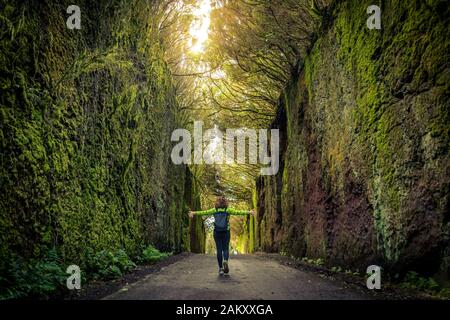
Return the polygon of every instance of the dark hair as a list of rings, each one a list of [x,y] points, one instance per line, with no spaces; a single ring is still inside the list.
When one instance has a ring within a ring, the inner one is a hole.
[[[215,206],[216,209],[220,208],[225,209],[223,208],[228,208],[228,202],[226,198],[222,196],[218,197],[217,197],[216,201]]]

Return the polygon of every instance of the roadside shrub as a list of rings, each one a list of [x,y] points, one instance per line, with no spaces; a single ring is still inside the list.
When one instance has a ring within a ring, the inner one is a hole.
[[[409,271],[406,275],[401,285],[403,288],[412,289],[416,289],[426,291],[430,291],[435,292],[439,289],[439,285],[438,284],[433,278],[429,278],[421,277],[418,273],[413,271]]]
[[[12,257],[8,263],[7,268],[0,277],[0,300],[11,299],[15,299],[29,297],[39,297],[46,298],[64,287],[67,275],[55,250],[51,250],[43,260],[32,260],[27,263],[19,256]]]
[[[446,287],[442,289],[439,291],[439,295],[443,297],[448,298],[450,299],[450,286],[448,287]]]
[[[50,250],[44,259],[26,261],[21,257],[17,255],[13,256],[7,264],[5,269],[0,271],[0,300],[28,298],[47,298],[65,289],[66,281],[69,275],[65,273],[65,267],[55,250]],[[135,268],[136,265],[122,248],[115,251],[103,250],[95,254],[90,251],[86,253],[87,258],[86,273],[83,272],[82,277],[87,276],[92,279],[110,280],[120,277],[125,273]],[[172,253],[164,253],[150,245],[143,250],[141,256],[137,257],[136,261],[140,263],[153,263],[166,258]]]
[[[166,258],[171,255],[173,254],[171,253],[163,253],[161,252],[153,246],[151,245],[150,245],[142,251],[142,262],[150,263],[154,263]]]
[[[338,273],[342,272],[342,268],[339,266],[333,266],[331,269],[332,272]]]
[[[302,260],[303,262],[317,266],[323,266],[324,264],[324,260],[322,258],[318,258],[314,260],[315,259],[311,259],[307,257],[303,257]]]
[[[136,267],[135,263],[131,260],[123,249],[120,249],[114,252],[107,250],[103,250],[94,255],[90,263],[90,272],[95,279],[112,279],[117,278],[121,276],[126,272],[131,270]]]

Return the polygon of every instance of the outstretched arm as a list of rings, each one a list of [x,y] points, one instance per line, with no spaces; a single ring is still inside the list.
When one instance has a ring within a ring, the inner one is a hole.
[[[249,214],[253,215],[255,214],[253,210],[251,211],[237,210],[232,208],[228,208],[227,212],[231,215],[249,215]]]
[[[214,214],[215,210],[213,207],[212,209],[210,209],[202,211],[189,211],[189,216],[192,218],[194,215],[201,216],[211,215]]]

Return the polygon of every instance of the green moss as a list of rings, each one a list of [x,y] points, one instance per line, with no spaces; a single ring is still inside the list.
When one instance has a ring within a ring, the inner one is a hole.
[[[82,1],[78,3],[83,11],[82,30],[67,30],[64,21],[64,10],[70,3],[57,4],[51,1],[45,1],[36,6],[14,3],[0,6],[0,41],[3,49],[0,55],[0,147],[0,177],[2,188],[0,199],[0,271],[14,252],[26,259],[40,259],[50,246],[56,246],[63,260],[83,266],[88,264],[88,252],[94,253],[105,251],[113,252],[121,247],[129,256],[135,256],[143,245],[150,244],[176,252],[189,249],[189,221],[182,210],[184,185],[178,186],[186,174],[184,167],[174,167],[167,157],[170,152],[170,132],[180,126],[175,92],[157,30],[147,25],[157,24],[153,4],[103,1],[96,2]]]
[[[382,13],[382,30],[369,30],[366,25],[368,7],[376,2],[351,0],[333,3],[328,9],[332,17],[303,61],[303,68],[282,93],[280,104],[286,110],[288,138],[283,171],[275,178],[265,178],[260,191],[267,210],[277,201],[281,188],[282,226],[271,217],[264,217],[259,228],[263,248],[270,249],[277,246],[290,254],[320,256],[328,261],[351,267],[371,263],[375,259],[382,261],[386,267],[409,268],[408,264],[421,263],[432,250],[440,251],[440,257],[433,260],[433,269],[446,259],[445,242],[448,226],[445,225],[448,182],[449,128],[448,95],[449,71],[445,61],[450,43],[443,35],[448,34],[448,5],[443,1],[427,1],[379,2]],[[272,229],[284,231],[281,239],[272,241],[269,234]]]

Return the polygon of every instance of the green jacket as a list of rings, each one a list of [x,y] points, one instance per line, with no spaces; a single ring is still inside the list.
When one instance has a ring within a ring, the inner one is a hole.
[[[250,211],[238,210],[231,208],[227,208],[226,211],[229,215],[239,215],[241,216],[250,214]],[[213,215],[217,210],[216,208],[212,208],[212,209],[205,210],[203,211],[199,211],[193,212],[195,215],[200,216],[204,216]],[[227,229],[230,230],[229,219],[227,222]]]

